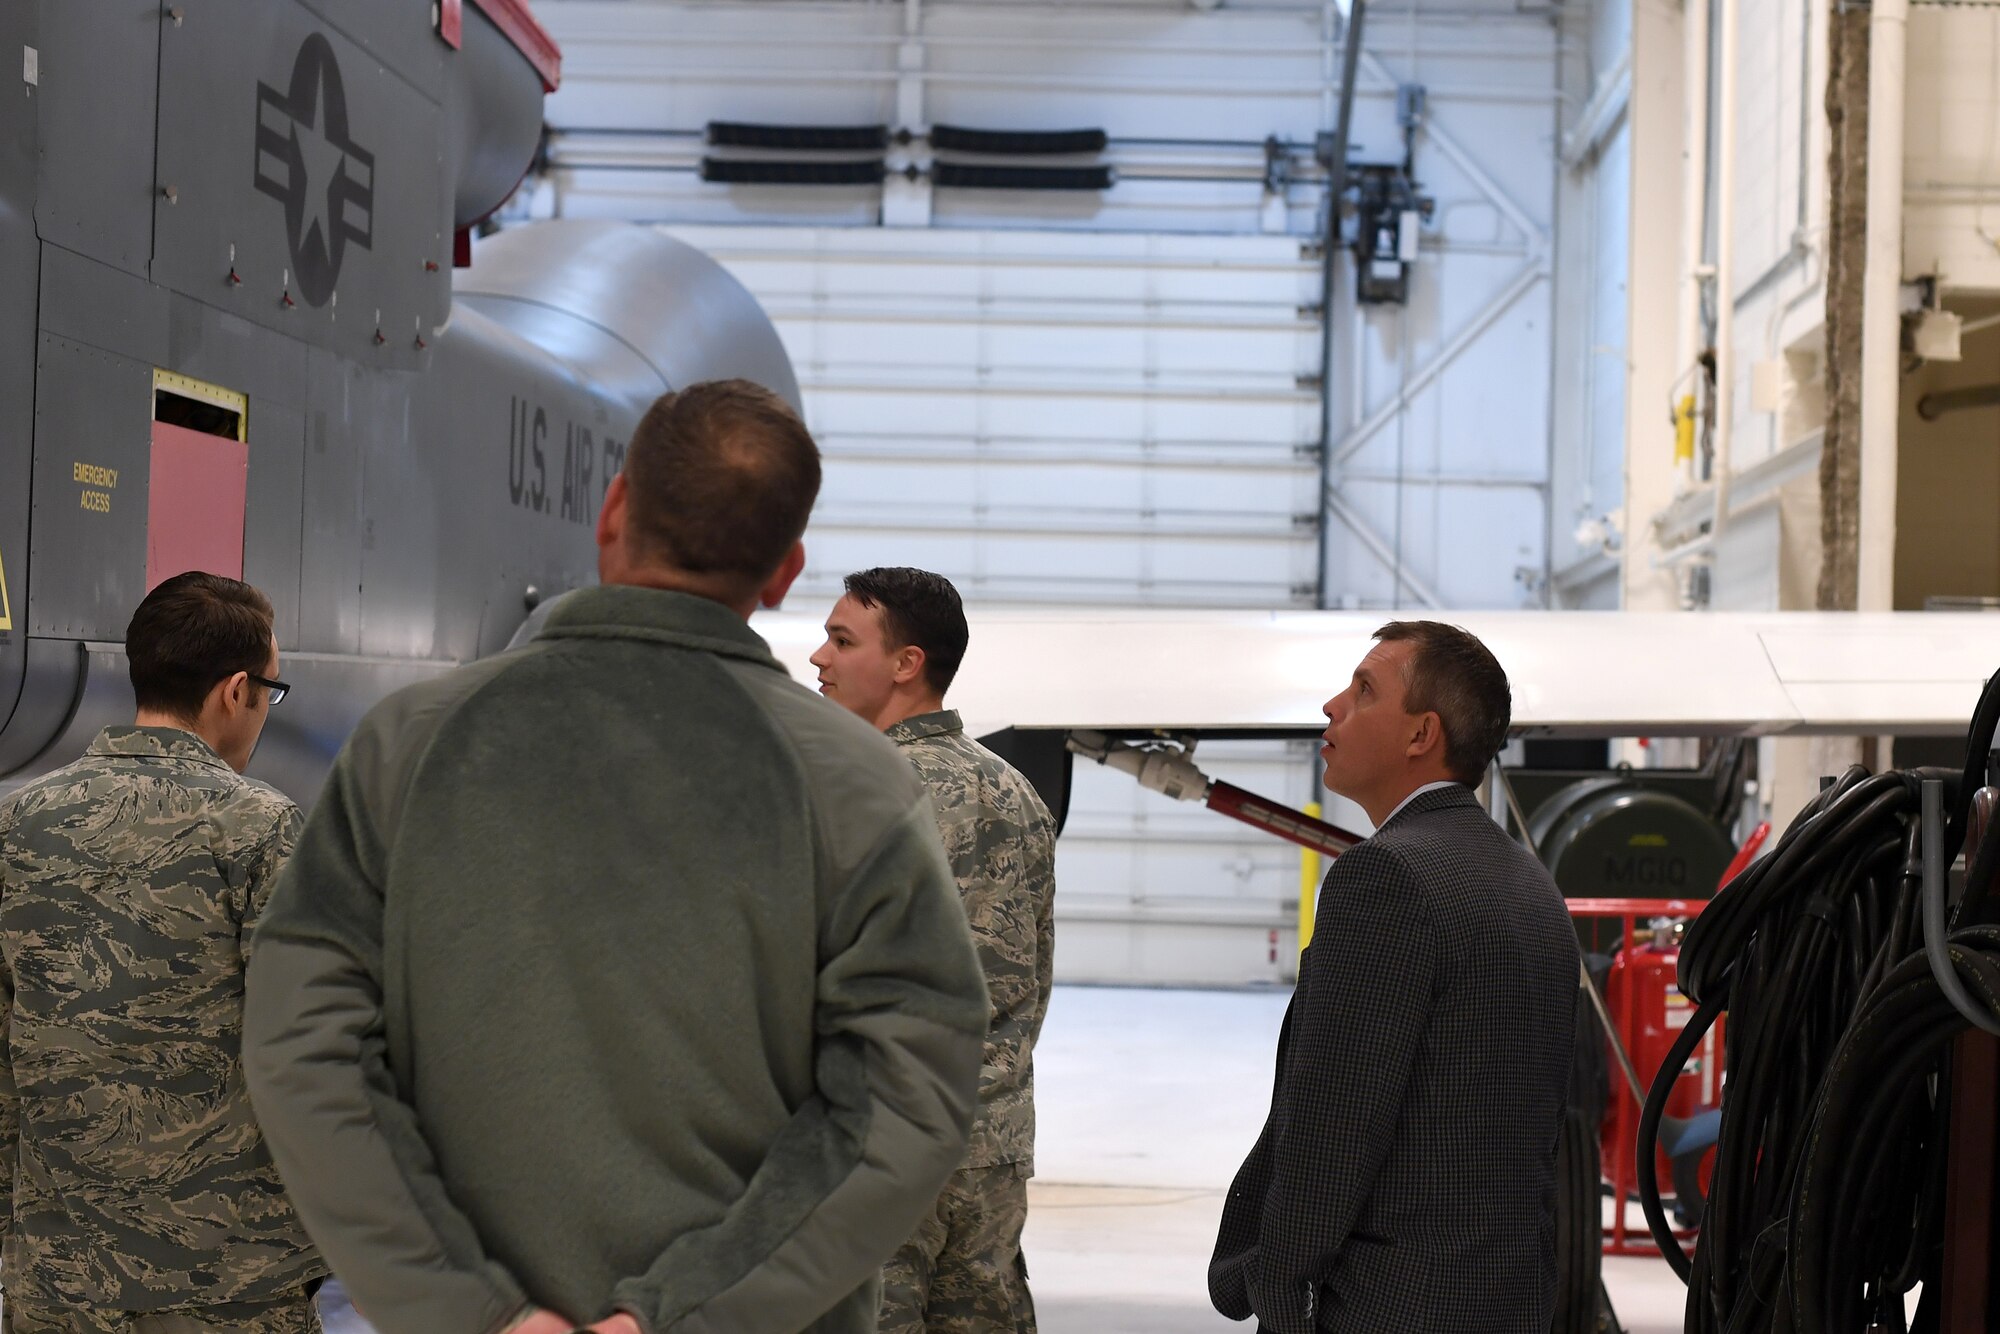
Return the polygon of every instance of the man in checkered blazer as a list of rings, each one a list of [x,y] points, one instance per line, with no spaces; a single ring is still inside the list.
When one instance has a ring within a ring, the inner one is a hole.
[[[1314,932],[1280,1036],[1270,1117],[1229,1191],[1208,1276],[1213,1305],[1232,1320],[1255,1317],[1266,1334],[1547,1334],[1554,1300],[1554,1156],[1572,1060],[1577,944],[1561,896],[1544,868],[1485,814],[1471,789],[1505,740],[1512,698],[1503,669],[1474,635],[1433,621],[1385,625],[1347,687],[1325,705],[1324,785],[1362,805],[1377,832],[1333,862],[1320,891]]]

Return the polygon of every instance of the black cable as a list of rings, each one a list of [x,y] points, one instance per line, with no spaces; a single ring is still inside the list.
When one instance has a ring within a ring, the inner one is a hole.
[[[1924,783],[1925,820],[1923,832],[1923,918],[1926,956],[1942,994],[1967,1021],[1990,1034],[2000,1036],[2000,1018],[1983,1010],[1965,988],[1947,955],[1946,934],[1947,909],[1944,831],[1941,827],[1943,781],[1931,778]]]
[[[1919,1277],[1934,1243],[1942,1196],[1938,1180],[1950,1084],[1942,1078],[1949,1047],[1970,1026],[1945,997],[1923,954],[1908,957],[1863,1008],[1829,1068],[1812,1134],[1823,1151],[1808,1156],[1793,1209],[1790,1267],[1791,1313],[1796,1328],[1833,1331],[1860,1328],[1856,1321],[1887,1313],[1862,1307],[1866,1296],[1886,1305]],[[2000,1013],[2000,929],[1984,927],[1952,934],[1947,948],[1954,967],[1992,1013]],[[1884,1252],[1891,1244],[1905,1247],[1892,1269]],[[1882,1279],[1871,1292],[1867,1279]]]
[[[1643,1209],[1650,1228],[1668,1262],[1685,1282],[1690,1277],[1691,1261],[1681,1247],[1666,1214],[1659,1191],[1656,1154],[1649,1151],[1657,1146],[1659,1126],[1675,1081],[1657,1078],[1642,1108],[1638,1132],[1637,1185]],[[1702,1005],[1669,1050],[1660,1069],[1678,1074],[1695,1048],[1707,1034],[1726,1002],[1726,986],[1721,998]],[[1729,1130],[1725,1116],[1724,1135]]]
[[[1670,1051],[1642,1109],[1638,1147],[1641,1207],[1668,1263],[1689,1283],[1686,1334],[1856,1334],[1865,1329],[1903,1330],[1905,1294],[1923,1284],[1929,1309],[1941,1262],[1951,1041],[1974,1024],[2000,1031],[2000,928],[1965,910],[1955,925],[1945,909],[1942,865],[1962,841],[2000,713],[2000,675],[1986,685],[1968,731],[1965,770],[1920,769],[1872,775],[1855,766],[1812,799],[1766,856],[1725,887],[1688,929],[1679,964],[1680,987],[1699,1008]],[[1675,1239],[1660,1200],[1656,1150],[1664,1108],[1687,1059],[1717,1023],[1722,1023],[1727,1087],[1700,1234],[1690,1256]],[[2000,819],[1994,819],[1971,856],[1969,906],[2000,869]]]

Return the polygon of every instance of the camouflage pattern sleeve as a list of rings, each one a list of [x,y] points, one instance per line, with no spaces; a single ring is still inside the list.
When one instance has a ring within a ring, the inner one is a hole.
[[[965,1166],[974,1168],[1014,1163],[1032,1171],[1034,1128],[1032,1053],[1050,997],[1053,944],[1053,820],[1027,779],[989,750],[964,735],[955,714],[941,712],[906,721],[890,731],[931,793],[942,841],[957,881],[986,979],[992,1009],[980,1087],[981,1108]]]
[[[12,1067],[13,1016],[15,991],[12,971],[4,952],[0,950],[0,1252],[4,1250],[12,1225],[15,1170],[19,1146],[19,1099]],[[11,824],[11,806],[0,808],[0,898],[4,898],[9,890],[7,845]],[[0,1281],[5,1280],[4,1272],[0,1272]]]
[[[241,883],[232,888],[231,911],[239,926],[239,955],[246,969],[252,956],[255,928],[269,902],[281,872],[294,851],[304,823],[303,811],[289,803],[269,834],[258,843],[246,860]]]
[[[1039,985],[1032,1028],[1028,1038],[1031,1044],[1038,1039],[1051,996],[1053,983],[1054,927],[1053,901],[1055,886],[1054,857],[1055,833],[1053,817],[1040,802],[1038,796],[1030,792],[1041,812],[1029,834],[1030,848],[1028,862],[1029,884],[1038,908],[1037,941],[1037,973]]]
[[[279,793],[233,772],[199,737],[179,729],[121,725],[103,730],[82,759],[23,788],[0,813],[0,955],[5,959],[6,1117],[9,1218],[3,1253],[9,1296],[51,1305],[121,1311],[272,1299],[326,1272],[289,1204],[250,1107],[241,1072],[244,920],[286,830],[297,828],[297,808]]]

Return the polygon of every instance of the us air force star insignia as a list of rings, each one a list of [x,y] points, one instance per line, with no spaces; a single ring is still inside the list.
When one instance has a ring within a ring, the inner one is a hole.
[[[301,297],[313,307],[323,306],[333,293],[348,243],[371,249],[373,213],[373,155],[351,140],[342,76],[331,44],[322,34],[312,33],[299,48],[287,91],[258,83],[255,189],[283,202],[290,254]]]

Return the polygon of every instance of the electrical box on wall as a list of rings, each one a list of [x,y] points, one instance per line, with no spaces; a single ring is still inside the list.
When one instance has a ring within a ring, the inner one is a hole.
[[[1926,309],[1911,323],[1910,334],[1912,351],[1925,361],[1957,362],[1963,358],[1961,343],[1963,324],[1962,317],[1953,312],[1940,309]]]
[[[1410,268],[1418,256],[1421,223],[1434,209],[1434,200],[1419,196],[1405,168],[1399,164],[1371,164],[1353,168],[1356,191],[1356,230],[1354,242],[1357,299],[1364,304],[1404,303],[1407,299]]]
[[[1418,193],[1414,179],[1415,140],[1427,113],[1428,91],[1420,84],[1402,84],[1397,88],[1397,120],[1403,135],[1404,155],[1401,163],[1349,166],[1346,180],[1355,193],[1356,227],[1354,238],[1357,300],[1363,304],[1402,304],[1407,301],[1410,269],[1418,254],[1421,224],[1432,216],[1436,201]]]

